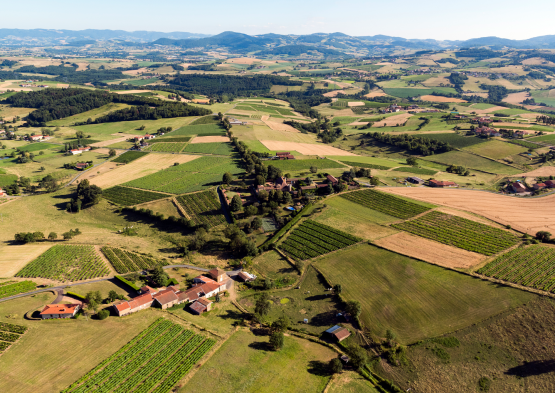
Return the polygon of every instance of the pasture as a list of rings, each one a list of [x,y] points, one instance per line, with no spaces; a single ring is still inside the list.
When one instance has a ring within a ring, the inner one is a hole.
[[[484,158],[462,151],[450,151],[450,152],[424,157],[422,159],[441,163],[447,165],[457,165],[480,170],[492,173],[505,174],[515,174],[519,172],[519,170],[495,161]]]
[[[271,165],[276,167],[280,169],[285,172],[288,171],[307,170],[313,167],[320,169],[325,169],[342,168],[347,169],[345,166],[332,160],[328,159],[295,159],[293,160],[277,160],[267,161],[264,163],[268,166]]]
[[[251,332],[242,329],[232,335],[189,381],[186,385],[179,389],[179,393],[206,391],[218,393],[243,391],[264,392],[271,393],[279,391],[298,391],[299,386],[303,386],[303,391],[310,392],[322,391],[331,377],[310,371],[315,368],[315,364],[326,363],[336,356],[335,352],[324,346],[292,336],[286,336],[284,348],[279,351],[273,351],[268,348],[268,337],[255,335]]]
[[[187,145],[183,151],[185,153],[199,153],[203,154],[224,155],[228,156],[233,154],[233,148],[231,144],[227,142],[221,143],[192,143]]]
[[[509,156],[522,153],[527,151],[527,148],[514,144],[497,140],[491,140],[484,143],[469,146],[464,149],[470,151],[474,153],[495,159],[502,159]]]
[[[533,296],[525,292],[511,288],[503,287],[433,265],[415,260],[371,245],[361,244],[346,250],[319,259],[316,264],[330,281],[332,285],[342,284],[345,300],[359,300],[363,308],[361,319],[366,328],[379,337],[383,337],[387,328],[396,333],[400,342],[406,344],[447,333],[481,321],[528,301]]]

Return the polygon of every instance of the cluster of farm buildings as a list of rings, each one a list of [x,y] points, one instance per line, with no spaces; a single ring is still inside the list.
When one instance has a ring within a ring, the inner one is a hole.
[[[322,182],[316,182],[311,179],[294,178],[278,177],[272,182],[267,182],[263,185],[258,185],[255,189],[257,196],[260,191],[264,191],[268,192],[273,191],[278,191],[287,192],[295,195],[298,193],[294,189],[299,189],[303,191],[314,190],[327,187],[331,184],[333,186],[337,185],[340,181],[335,177],[328,174]],[[359,188],[354,183],[347,186],[351,189]],[[301,181],[305,183],[310,183],[310,185],[300,185]]]
[[[164,289],[157,290],[149,286],[145,286],[140,289],[139,295],[129,300],[125,300],[115,303],[112,307],[116,315],[123,316],[152,307],[158,307],[162,309],[166,309],[173,306],[186,303],[192,313],[198,315],[211,310],[212,301],[208,299],[227,291],[233,286],[233,281],[223,269],[216,268],[207,272],[210,277],[203,275],[199,275],[193,279],[193,286],[189,289],[182,291],[176,285],[171,285]],[[46,305],[40,314],[42,319],[47,319],[70,318],[75,316],[82,306],[77,304],[54,304]],[[245,282],[252,281],[257,277],[242,271],[237,274],[237,278]]]

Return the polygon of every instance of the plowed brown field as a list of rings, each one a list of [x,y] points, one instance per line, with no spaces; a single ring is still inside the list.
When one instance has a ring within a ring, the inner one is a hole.
[[[516,230],[533,234],[542,230],[555,232],[555,195],[534,199],[509,196],[474,190],[434,189],[421,187],[413,188],[398,188],[384,187],[379,190],[439,205],[462,209],[478,214],[504,225],[510,225]]]

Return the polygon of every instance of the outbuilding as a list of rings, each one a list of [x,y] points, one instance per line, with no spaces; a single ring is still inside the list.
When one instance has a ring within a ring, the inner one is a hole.
[[[49,304],[51,305],[46,305],[40,314],[42,319],[54,319],[69,318],[74,317],[81,307],[81,304]]]
[[[338,342],[342,341],[350,336],[350,334],[349,330],[345,328],[338,325],[336,325],[331,328],[325,331],[325,332]]]

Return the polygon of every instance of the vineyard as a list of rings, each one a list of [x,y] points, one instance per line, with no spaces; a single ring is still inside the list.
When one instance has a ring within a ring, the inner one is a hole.
[[[189,142],[191,138],[191,137],[160,137],[156,139],[156,143],[176,142],[182,142],[180,143]]]
[[[101,250],[117,272],[121,274],[129,272],[133,272],[141,270],[152,269],[157,266],[164,266],[165,264],[155,259],[148,256],[138,254],[117,248],[105,246],[101,248]]]
[[[215,343],[214,339],[209,339],[185,329],[179,325],[160,318],[111,356],[67,388],[61,393],[107,392],[126,393],[130,392],[143,393],[151,392],[164,393],[170,392],[176,383],[184,377],[192,368],[210,349]]]
[[[130,206],[152,201],[169,197],[170,195],[154,192],[118,186],[113,187],[103,191],[103,197],[108,200],[114,203],[125,206]]]
[[[191,125],[182,127],[174,131],[165,135],[172,137],[179,136],[190,136],[194,135],[203,136],[225,136],[225,130],[218,124],[208,124],[206,125]]]
[[[498,257],[476,272],[487,276],[529,287],[555,293],[555,248],[547,247],[540,245],[534,245],[527,247],[520,247]]]
[[[165,152],[172,153],[177,153],[181,152],[186,145],[186,143],[180,142],[166,142],[162,143],[154,143],[143,150],[148,151]]]
[[[328,159],[296,159],[294,160],[279,160],[267,161],[265,162],[267,166],[272,165],[284,171],[291,171],[308,169],[311,167],[315,167],[319,169],[341,168],[345,168],[344,165],[332,160]]]
[[[0,287],[0,298],[8,297],[22,293],[28,292],[33,290],[36,288],[36,284],[34,282],[30,281],[15,282],[11,282],[2,283]],[[0,325],[0,330],[2,330],[1,327]]]
[[[354,167],[372,169],[384,170],[388,170],[392,168],[394,166],[390,167],[380,165],[365,163],[358,162],[344,161],[340,161],[344,164]]]
[[[233,149],[230,143],[217,143],[211,142],[213,143],[198,143],[190,144],[185,148],[184,153],[188,152],[191,153],[199,153],[219,155],[230,155],[233,153]]]
[[[413,202],[407,201],[401,198],[392,195],[369,189],[366,190],[358,191],[342,194],[339,196],[368,208],[402,219],[407,219],[430,210],[430,208]]]
[[[0,322],[0,353],[9,348],[11,344],[15,342],[27,331],[27,327],[23,326]]]
[[[423,237],[442,243],[485,255],[492,255],[502,251],[518,243],[518,238],[509,232],[457,216],[442,213],[433,211],[425,215],[414,220],[392,225],[392,227]]]
[[[137,151],[128,151],[115,158],[112,162],[121,163],[127,164],[146,155],[148,153]]]
[[[297,260],[304,260],[317,257],[324,254],[341,249],[361,241],[361,239],[350,235],[346,233],[328,226],[309,220],[307,220],[293,230],[292,232],[280,246],[281,249]]]
[[[55,245],[37,258],[28,264],[20,271],[16,275],[16,277],[37,277],[50,279],[60,281],[77,281],[106,276],[111,272],[101,258],[96,252],[93,246],[83,245]]]
[[[219,199],[216,193],[212,190],[208,190],[206,191],[192,194],[188,194],[177,197],[176,199],[179,204],[185,211],[190,218],[197,225],[207,224],[211,227],[227,222],[222,212]]]
[[[171,167],[153,174],[123,184],[127,186],[156,191],[166,192],[174,194],[183,194],[202,190],[221,183],[222,174],[226,172],[236,175],[243,172],[232,159],[221,157],[209,157],[207,156],[176,166]]]

